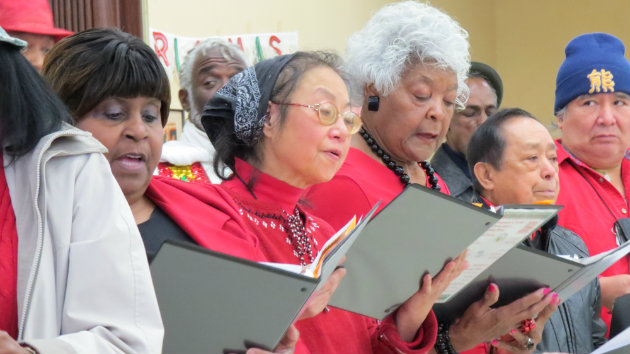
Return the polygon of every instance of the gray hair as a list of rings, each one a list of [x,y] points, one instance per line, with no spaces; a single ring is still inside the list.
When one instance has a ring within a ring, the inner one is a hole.
[[[239,46],[233,44],[221,39],[211,38],[203,41],[189,51],[185,57],[179,71],[180,88],[186,90],[192,96],[193,80],[193,67],[198,58],[199,58],[206,54],[208,50],[215,48],[219,48],[222,56],[227,60],[231,60],[240,61],[247,66],[247,62],[242,51]]]
[[[556,111],[555,115],[558,120],[563,120],[565,117],[567,112],[567,108],[568,104],[561,109],[557,112]]]
[[[456,107],[462,110],[468,98],[469,90],[465,83],[470,65],[469,44],[467,40],[468,34],[459,24],[446,14],[431,6],[413,1],[406,1],[384,6],[370,19],[363,29],[351,36],[348,41],[346,53],[346,70],[351,74],[356,87],[351,91],[362,95],[364,86],[372,84],[381,95],[386,96],[398,86],[402,75],[409,66],[417,62],[453,71],[457,77],[458,86],[457,90]],[[356,103],[358,97],[353,97]]]

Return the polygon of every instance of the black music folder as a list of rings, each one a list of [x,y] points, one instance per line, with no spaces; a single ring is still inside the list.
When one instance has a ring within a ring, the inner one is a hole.
[[[270,350],[276,346],[288,328],[298,317],[312,294],[327,280],[358,236],[377,207],[376,205],[367,216],[358,222],[355,217],[324,244],[313,264],[304,267],[271,263],[259,263],[216,252],[191,244],[168,241],[163,244],[150,265],[155,289],[165,329],[163,353],[241,353],[252,346]]]
[[[369,222],[352,248],[348,251],[345,265],[347,274],[331,298],[331,305],[374,318],[382,319],[391,313],[417,290],[422,276],[426,270],[434,276],[441,270],[447,260],[454,258],[467,248],[469,266],[444,292],[439,302],[448,301],[484,270],[555,215],[561,207],[553,205],[509,205],[503,207],[496,213],[418,185],[410,185]]]

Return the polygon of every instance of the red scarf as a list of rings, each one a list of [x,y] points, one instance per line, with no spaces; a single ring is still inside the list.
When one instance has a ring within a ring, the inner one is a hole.
[[[18,241],[15,220],[15,215],[12,207],[10,195],[4,171],[4,167],[0,168],[0,330],[5,330],[13,339],[17,338],[18,331],[17,308],[17,247]],[[2,154],[0,150],[0,165],[4,166],[3,159]]]

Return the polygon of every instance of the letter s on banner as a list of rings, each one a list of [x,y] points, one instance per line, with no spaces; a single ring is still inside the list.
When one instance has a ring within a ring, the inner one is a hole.
[[[159,32],[153,32],[154,44],[154,49],[158,57],[161,58],[166,66],[169,67],[170,65],[167,55],[168,45],[168,41],[167,37],[163,34]]]
[[[276,35],[272,35],[269,39],[269,44],[279,56],[282,55],[282,52],[278,47],[274,46],[274,42],[279,44],[281,41]]]

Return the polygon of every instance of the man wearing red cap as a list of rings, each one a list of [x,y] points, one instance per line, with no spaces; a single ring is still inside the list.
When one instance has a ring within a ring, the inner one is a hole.
[[[40,72],[46,54],[56,42],[73,33],[72,32],[59,28],[54,27],[52,11],[48,0],[0,0],[0,27],[4,28],[10,35],[26,41],[29,46],[22,52],[28,61]]]

